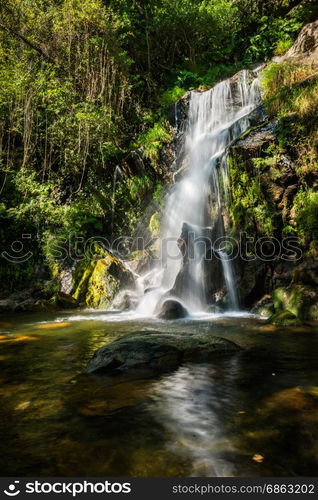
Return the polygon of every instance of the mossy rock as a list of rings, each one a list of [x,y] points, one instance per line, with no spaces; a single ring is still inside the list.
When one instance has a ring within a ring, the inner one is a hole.
[[[98,308],[99,307],[105,307],[109,306],[119,289],[119,284],[118,280],[108,272],[114,260],[109,256],[108,257],[97,261],[89,279],[86,300],[86,304],[90,307]]]
[[[149,230],[153,238],[156,238],[160,236],[160,214],[159,212],[155,212],[151,217],[149,223]]]
[[[294,285],[284,288],[285,287],[278,288],[274,290],[272,295],[275,311],[278,312],[288,311],[301,320],[313,319],[311,317],[317,315],[315,306],[318,302],[318,296],[316,290],[312,287],[301,285]]]
[[[82,304],[89,307],[96,308],[109,307],[120,288],[124,287],[133,288],[134,284],[134,279],[132,274],[125,267],[122,262],[110,253],[103,249],[101,249],[90,261],[83,261],[79,263],[74,274],[73,297]]]
[[[226,339],[209,335],[190,334],[185,332],[169,334],[164,334],[156,332],[148,331],[125,336],[97,350],[90,362],[87,368],[88,373],[109,372],[119,370],[144,369],[158,371],[165,371],[173,369],[182,363],[190,361],[195,362],[205,362],[215,358],[217,356],[229,354],[234,354],[240,351],[240,347],[236,344]]]
[[[158,315],[159,318],[163,319],[172,320],[187,317],[189,313],[180,301],[173,299],[169,299],[164,301],[161,307],[161,309]]]
[[[300,320],[292,313],[289,311],[282,311],[277,313],[276,313],[271,316],[268,321],[268,323],[278,326],[298,326],[302,324]]]
[[[314,321],[318,321],[318,303],[315,303],[309,307],[308,314],[307,316],[308,320]]]
[[[270,296],[271,295],[267,295],[257,302],[251,310],[251,313],[263,317],[268,317],[272,316],[275,312],[275,310],[273,302]]]

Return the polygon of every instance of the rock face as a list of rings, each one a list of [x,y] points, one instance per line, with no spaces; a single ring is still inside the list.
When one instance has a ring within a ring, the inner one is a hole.
[[[172,299],[168,299],[163,302],[160,312],[157,316],[161,319],[173,320],[176,319],[184,318],[188,316],[188,312],[184,306],[177,300]]]
[[[111,372],[115,370],[142,369],[157,371],[164,371],[173,369],[183,362],[190,361],[204,362],[220,355],[233,354],[240,351],[240,347],[231,341],[217,337],[189,334],[183,332],[179,334],[163,334],[155,332],[144,332],[127,336],[116,341],[98,350],[94,355],[87,368],[88,373],[103,373]]]
[[[318,20],[304,26],[300,32],[295,42],[291,48],[280,58],[276,58],[277,62],[286,61],[284,60],[290,59],[301,60],[302,63],[309,64],[313,64],[318,65]]]
[[[316,313],[318,301],[318,295],[316,289],[312,287],[302,285],[293,285],[289,287],[283,287],[275,289],[272,294],[275,311],[279,312],[283,312],[287,311],[291,313],[300,320],[313,320],[317,319]]]

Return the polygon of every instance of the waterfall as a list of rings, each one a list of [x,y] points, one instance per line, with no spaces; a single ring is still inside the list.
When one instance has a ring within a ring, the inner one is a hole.
[[[235,288],[234,271],[230,260],[222,247],[218,248],[216,241],[225,236],[223,211],[229,199],[229,182],[227,152],[228,146],[250,126],[250,114],[261,103],[257,79],[254,73],[242,71],[231,79],[224,81],[207,91],[190,91],[188,118],[186,126],[183,162],[178,168],[184,167],[184,176],[173,185],[167,197],[161,232],[161,251],[160,262],[151,274],[153,278],[151,284],[152,290],[141,299],[137,309],[139,313],[154,314],[162,298],[170,294],[180,299],[191,312],[206,310],[211,300],[208,293],[206,274],[206,259],[203,249],[208,234],[212,241],[212,252],[215,259],[219,259],[223,282],[228,291],[228,305],[230,309],[238,309],[238,301]],[[187,250],[189,254],[189,239],[195,240],[190,257],[185,261],[180,250],[180,236],[185,234],[187,230]]]

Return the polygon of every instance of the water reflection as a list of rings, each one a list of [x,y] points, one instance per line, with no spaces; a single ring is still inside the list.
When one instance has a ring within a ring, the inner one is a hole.
[[[151,409],[154,416],[169,432],[170,440],[167,444],[171,452],[182,455],[191,460],[193,476],[235,476],[235,467],[227,455],[235,451],[225,434],[227,415],[233,414],[233,396],[230,400],[228,389],[235,380],[237,358],[228,361],[227,370],[220,373],[220,367],[216,368],[208,365],[189,365],[182,367],[175,373],[154,384],[153,405]],[[217,382],[221,377],[222,385]]]

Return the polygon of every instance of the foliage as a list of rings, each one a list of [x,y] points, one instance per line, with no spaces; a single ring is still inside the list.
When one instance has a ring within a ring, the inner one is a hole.
[[[250,170],[250,165],[246,162],[237,154],[233,153],[229,159],[229,163],[231,180],[231,200],[230,211],[235,229],[245,231],[249,234],[256,234],[270,236],[274,235],[275,223],[273,216],[273,207],[264,188],[261,184],[255,168],[253,173]],[[259,162],[255,166],[259,168]]]
[[[55,249],[51,242],[70,240],[76,235],[84,239],[98,234],[112,238],[121,232],[134,230],[147,203],[162,203],[164,178],[160,163],[160,149],[172,140],[171,130],[167,120],[169,108],[188,90],[198,87],[206,88],[237,71],[244,63],[285,51],[302,24],[312,16],[314,2],[306,0],[296,12],[287,13],[299,2],[291,0],[148,0],[8,0],[0,5],[0,185],[1,252],[24,233],[31,234],[33,257],[32,264],[17,268],[10,264],[1,270],[0,282],[24,284],[34,278],[32,268],[43,268],[48,275],[54,276]],[[297,148],[302,152],[303,161],[298,166],[305,181],[317,166],[314,135],[317,110],[317,89],[314,81],[300,91],[293,85],[310,72],[305,69],[284,70],[271,67],[264,74],[264,86],[269,108],[283,119],[287,113],[295,113],[307,123],[295,122]],[[271,233],[271,215],[258,200],[263,199],[256,181],[249,187],[243,177],[237,185],[249,189],[247,197],[242,193],[242,207],[236,199],[236,210],[252,214],[253,223],[266,226],[266,232]],[[287,125],[281,138],[282,148],[286,147],[289,133]],[[118,164],[123,174],[114,185],[114,172]]]

